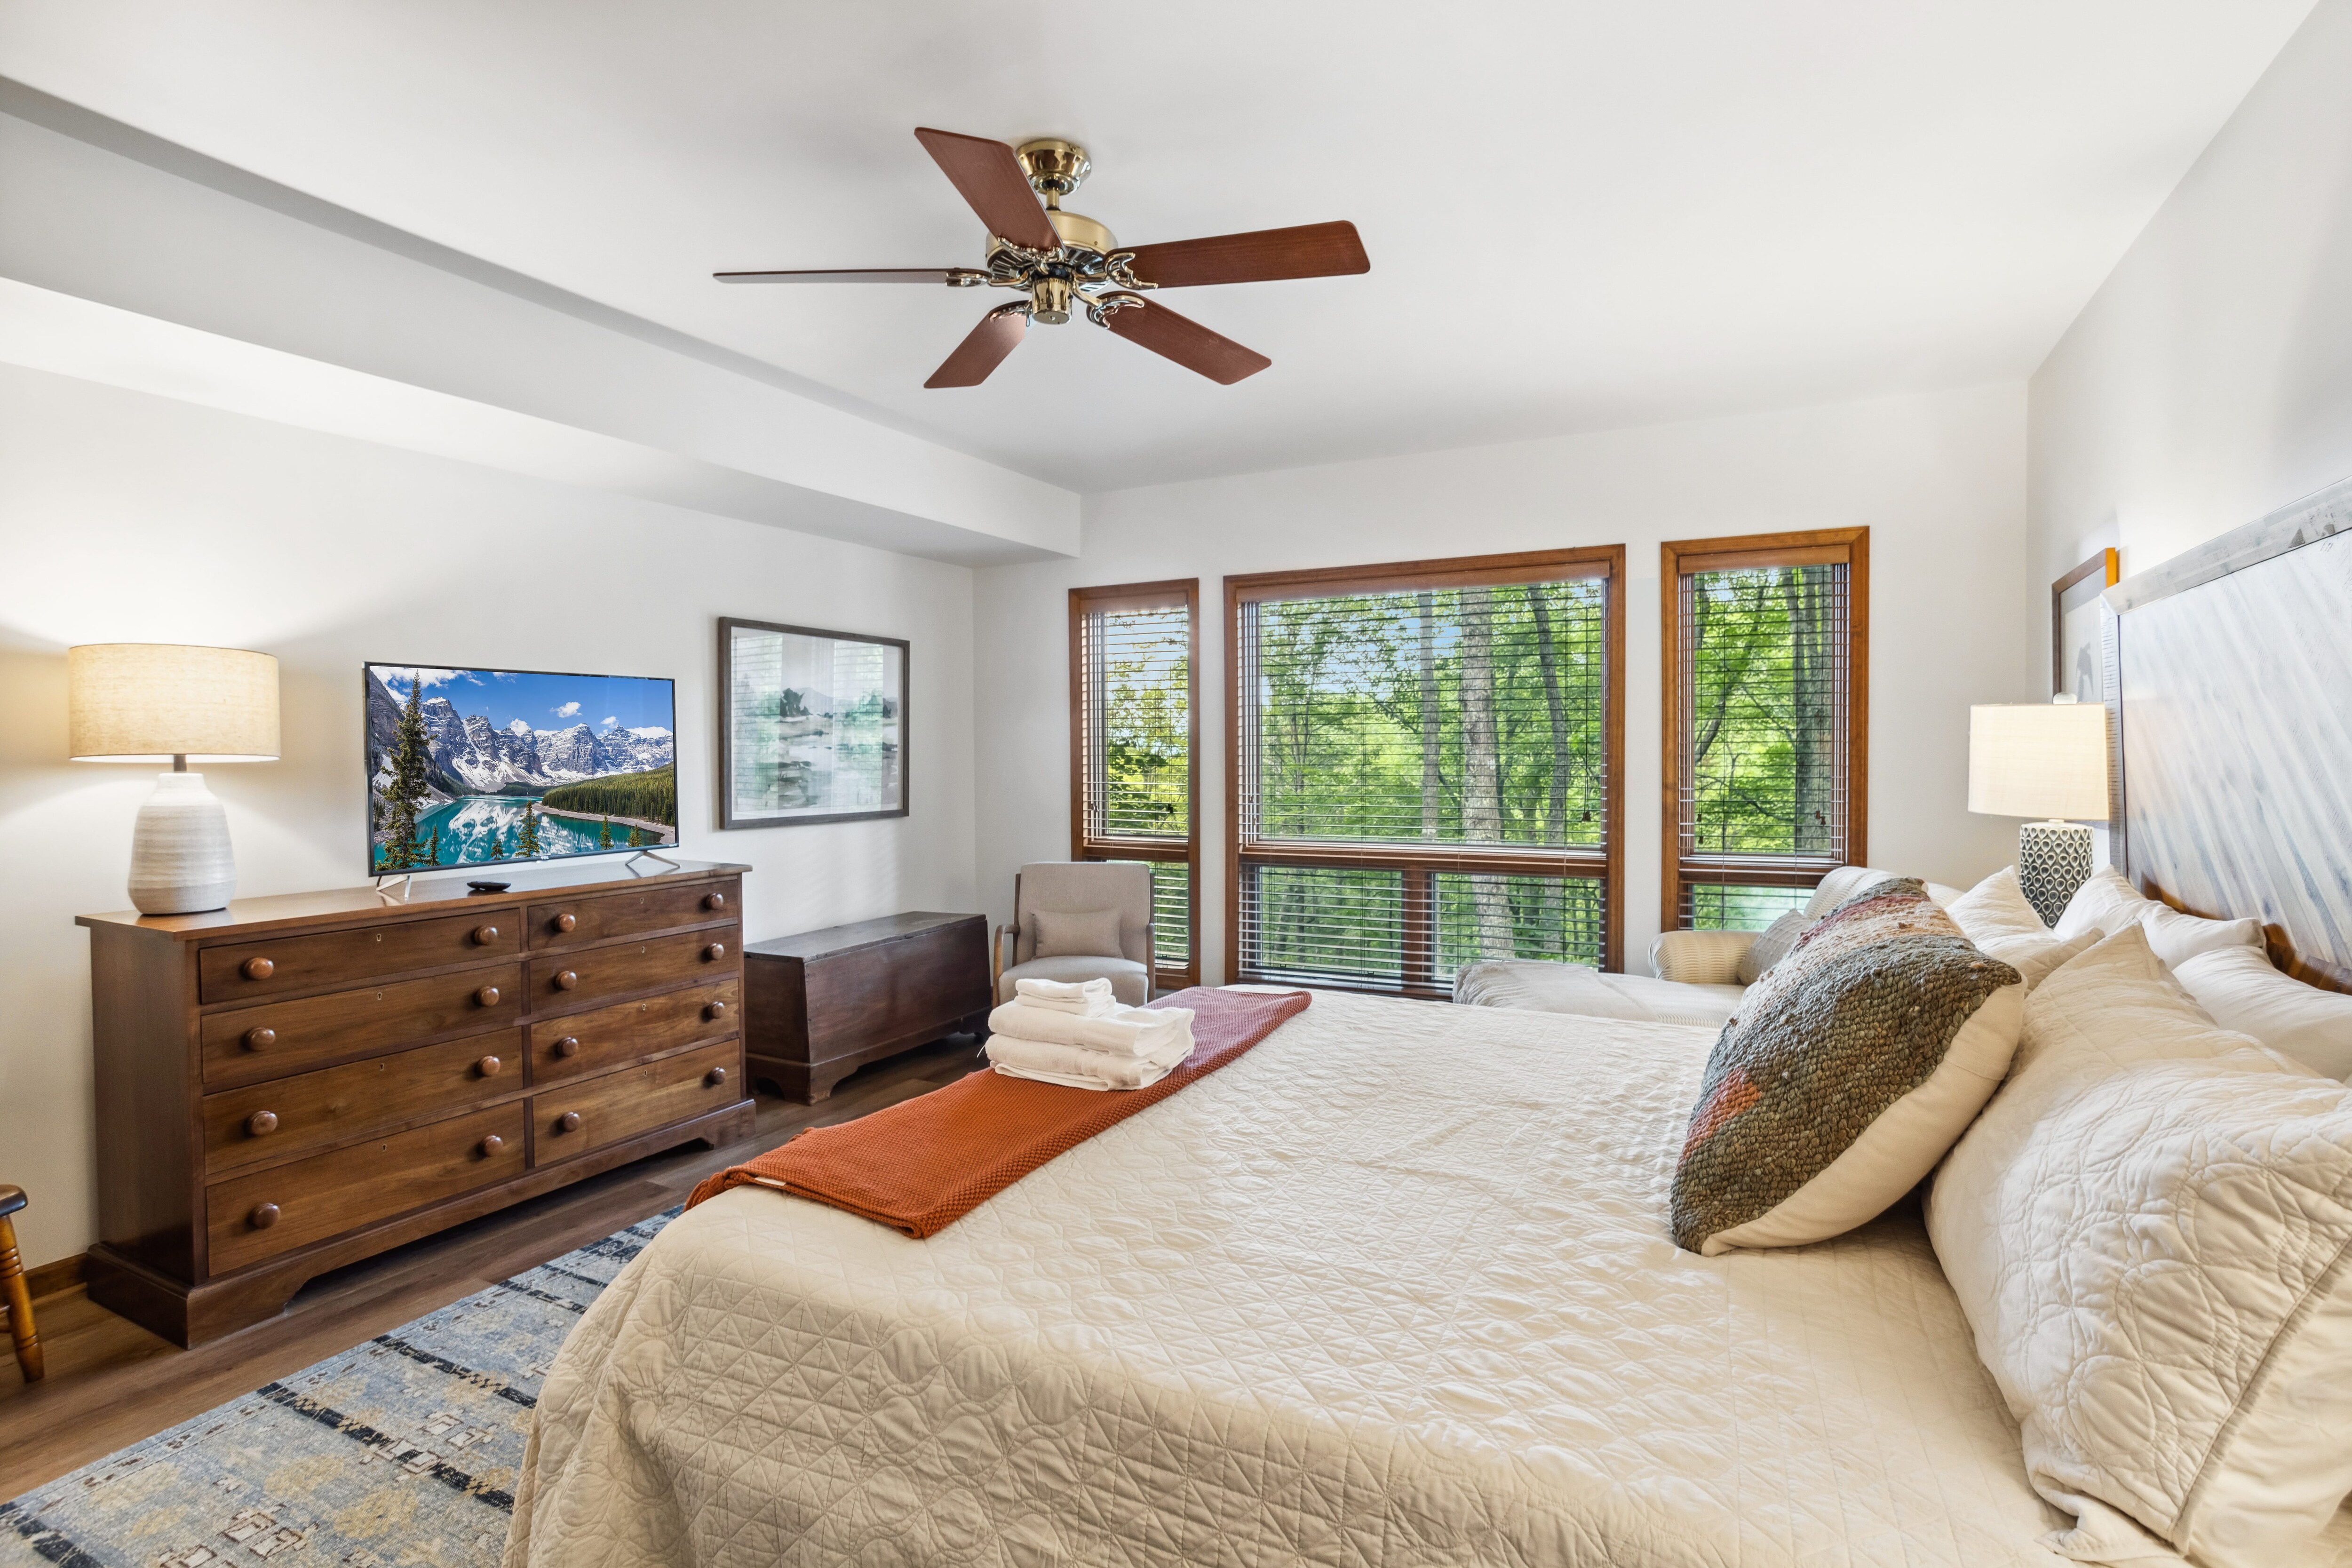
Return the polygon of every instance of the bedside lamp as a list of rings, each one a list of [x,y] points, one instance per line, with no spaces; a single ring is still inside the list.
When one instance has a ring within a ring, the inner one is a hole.
[[[2020,826],[2019,875],[2023,893],[2048,925],[2054,926],[2072,897],[2091,874],[2092,830],[2078,821],[2105,821],[2109,816],[2106,709],[2101,704],[2066,701],[2045,704],[1976,705],[1970,710],[1969,809],[1980,814],[2047,818]]]
[[[225,907],[235,888],[236,869],[225,809],[187,763],[276,761],[280,752],[278,667],[274,657],[243,650],[163,645],[108,644],[76,647],[68,651],[70,754],[75,761],[166,762],[173,766],[140,810],[134,831],[128,889],[133,906],[145,914],[190,913]]]

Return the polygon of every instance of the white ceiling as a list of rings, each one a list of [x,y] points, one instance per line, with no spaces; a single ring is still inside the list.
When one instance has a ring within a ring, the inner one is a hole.
[[[990,5],[729,0],[6,0],[0,4],[0,74],[404,229],[808,377],[886,422],[1085,490],[2027,375],[2308,11],[2313,0],[1538,0],[1478,5],[1195,3],[1120,10],[1013,0]],[[1182,291],[1167,302],[1274,358],[1271,371],[1223,388],[1083,323],[1040,329],[982,389],[926,392],[922,380],[999,294],[908,288],[730,289],[708,280],[713,268],[975,264],[980,229],[909,133],[918,123],[1004,138],[1066,134],[1091,148],[1097,173],[1070,205],[1133,243],[1350,217],[1373,260],[1370,276]]]

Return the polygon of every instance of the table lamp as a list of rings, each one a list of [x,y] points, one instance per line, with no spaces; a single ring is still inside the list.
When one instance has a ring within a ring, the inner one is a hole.
[[[2064,700],[2047,704],[1975,705],[1970,710],[1969,809],[1976,813],[2048,819],[2021,825],[2019,836],[2019,878],[2023,892],[2046,924],[2054,926],[2074,894],[2092,873],[2093,831],[2080,821],[2105,821],[2110,816],[2105,706]]]
[[[171,762],[173,771],[159,775],[157,789],[141,807],[134,830],[128,893],[135,908],[144,914],[190,913],[223,908],[234,890],[236,871],[225,809],[187,763],[273,761],[279,755],[280,729],[277,661],[272,656],[243,650],[166,645],[108,644],[74,647],[68,651],[70,754],[75,761]]]

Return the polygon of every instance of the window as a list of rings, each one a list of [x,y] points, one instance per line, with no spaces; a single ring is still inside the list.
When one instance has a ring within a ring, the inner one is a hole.
[[[1198,984],[1199,967],[1195,910],[1198,879],[1195,742],[1198,581],[1194,580],[1073,590],[1070,596],[1072,709],[1072,858],[1083,860],[1143,860],[1152,865],[1156,985],[1176,987]]]
[[[1664,929],[1757,929],[1803,903],[1828,869],[1865,860],[1868,530],[1855,529],[1665,543],[1662,552],[1665,648]]]
[[[1622,547],[1226,578],[1230,701],[1227,976],[1445,995],[1458,969],[1481,958],[1533,957],[1620,967],[1620,804],[1616,761],[1622,731]]]

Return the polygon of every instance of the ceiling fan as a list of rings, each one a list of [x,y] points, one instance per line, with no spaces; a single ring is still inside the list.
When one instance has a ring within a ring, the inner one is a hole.
[[[740,271],[715,273],[726,283],[896,282],[1013,289],[1024,296],[990,311],[924,384],[929,388],[977,386],[1020,344],[1031,322],[1058,326],[1081,311],[1090,321],[1220,384],[1231,384],[1269,366],[1271,360],[1145,297],[1143,290],[1368,272],[1368,258],[1352,223],[1341,221],[1120,248],[1105,225],[1059,206],[1092,170],[1085,148],[1055,137],[1012,144],[983,138],[919,127],[914,134],[987,227],[989,237],[983,267]]]

